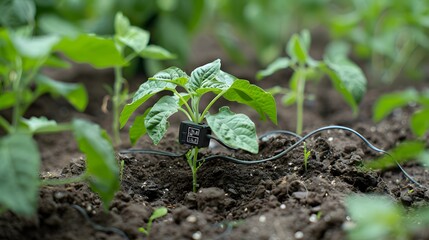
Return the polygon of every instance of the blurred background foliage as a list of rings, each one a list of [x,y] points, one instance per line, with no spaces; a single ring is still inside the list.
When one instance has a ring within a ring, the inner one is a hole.
[[[24,26],[30,26],[34,34],[59,34],[72,36],[82,32],[109,35],[113,34],[113,22],[115,14],[120,11],[130,19],[131,24],[143,28],[151,33],[151,42],[161,46],[176,54],[177,59],[162,63],[152,60],[145,60],[145,66],[152,72],[168,65],[187,66],[194,37],[200,33],[211,32],[216,40],[237,64],[246,64],[249,60],[243,52],[243,45],[250,46],[261,66],[265,66],[284,53],[284,46],[292,34],[305,28],[319,33],[322,44],[329,42],[340,47],[349,49],[351,57],[360,61],[371,81],[379,83],[391,83],[400,76],[420,80],[425,74],[424,66],[427,61],[426,55],[429,48],[429,0],[377,0],[353,0],[349,1],[331,0],[308,0],[296,1],[274,0],[219,0],[215,1],[205,0],[22,0],[3,0],[0,4],[0,26],[17,29]]]

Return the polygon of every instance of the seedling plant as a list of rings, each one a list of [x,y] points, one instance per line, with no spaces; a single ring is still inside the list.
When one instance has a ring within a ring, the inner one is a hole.
[[[258,80],[271,75],[275,72],[282,69],[290,68],[294,71],[289,83],[289,89],[277,86],[270,90],[275,94],[279,93],[283,94],[283,104],[287,105],[296,104],[297,108],[296,133],[301,135],[303,127],[303,116],[306,82],[311,79],[317,82],[323,74],[328,75],[331,80],[334,87],[343,97],[352,110],[355,115],[358,113],[358,104],[362,98],[366,90],[366,79],[360,68],[349,60],[339,49],[329,49],[325,55],[323,61],[319,61],[315,60],[309,55],[311,40],[309,32],[305,30],[298,34],[294,34],[287,44],[286,51],[289,57],[283,57],[279,58],[272,63],[265,69],[258,72],[257,76]]]
[[[131,143],[135,143],[141,136],[147,133],[152,140],[154,144],[158,144],[165,134],[169,125],[168,118],[177,112],[183,113],[189,121],[195,124],[203,124],[205,120],[217,138],[230,147],[242,149],[252,153],[257,153],[259,149],[255,126],[251,119],[245,115],[232,112],[229,107],[221,107],[218,113],[213,114],[209,112],[215,102],[221,98],[247,105],[255,109],[263,119],[269,118],[272,122],[277,123],[276,106],[273,96],[269,93],[245,80],[239,79],[221,70],[221,63],[219,59],[197,68],[188,76],[184,71],[174,66],[159,72],[140,86],[133,98],[132,102],[126,105],[122,111],[120,118],[121,127],[123,127],[135,111],[150,98],[159,92],[166,91],[173,94],[161,97],[154,105],[135,117],[134,122],[129,131]],[[185,155],[189,166],[191,168],[193,181],[192,188],[195,193],[197,187],[197,172],[203,163],[197,160],[200,147],[192,146]],[[213,97],[207,105],[200,111],[202,97],[211,92]]]
[[[114,68],[115,78],[113,88],[108,89],[112,97],[112,134],[114,145],[120,145],[119,126],[119,116],[120,110],[129,98],[129,94],[126,82],[123,76],[123,68],[129,65],[132,61],[138,57],[149,59],[155,59],[159,60],[166,59],[171,59],[176,56],[158,45],[149,44],[150,36],[149,32],[135,26],[131,26],[129,20],[122,13],[118,12],[115,17],[114,25],[116,34],[112,37],[103,37],[93,34],[79,34],[75,36],[66,37],[60,48],[65,55],[72,60],[81,63],[87,63],[96,68]]]
[[[149,236],[151,231],[153,221],[164,216],[168,213],[168,209],[164,207],[160,207],[160,208],[155,209],[150,217],[146,226],[146,227],[147,228],[141,227],[138,229],[139,231],[147,236]]]
[[[68,64],[54,55],[54,51],[61,49],[64,39],[58,36],[47,35],[35,37],[31,35],[31,31],[16,31],[0,29],[0,110],[4,111],[11,109],[12,115],[10,121],[8,117],[0,116],[0,126],[7,135],[0,137],[0,157],[1,161],[0,174],[0,189],[2,193],[0,197],[0,211],[10,210],[19,215],[30,216],[36,212],[39,186],[49,184],[62,184],[81,181],[88,182],[92,190],[98,193],[107,209],[108,205],[119,186],[117,165],[111,143],[105,132],[97,125],[85,120],[75,119],[68,123],[58,123],[45,117],[36,117],[24,118],[24,114],[34,101],[44,94],[49,94],[54,97],[64,97],[77,111],[83,111],[88,103],[86,90],[81,83],[67,83],[59,82],[44,75],[39,71],[43,67],[67,67]],[[86,156],[86,171],[80,176],[67,179],[59,179],[39,180],[39,170],[41,159],[37,145],[33,138],[35,134],[57,133],[63,131],[71,131],[74,135],[80,149]]]

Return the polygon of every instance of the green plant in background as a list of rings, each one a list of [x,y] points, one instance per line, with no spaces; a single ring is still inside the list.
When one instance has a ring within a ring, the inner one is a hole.
[[[331,17],[327,19],[332,38],[342,41],[350,42],[355,54],[359,57],[370,61],[371,74],[374,81],[380,81],[386,83],[391,83],[403,72],[415,78],[420,78],[424,68],[423,61],[429,48],[429,41],[427,13],[429,9],[427,2],[418,0],[403,1],[399,0],[384,0],[380,1],[362,0],[354,0],[350,2],[338,2],[335,7],[331,8]]]
[[[409,239],[411,235],[411,231],[416,225],[412,218],[411,218],[405,214],[405,209],[399,205],[394,203],[392,200],[386,197],[365,195],[361,196],[357,195],[355,196],[351,196],[346,199],[346,206],[352,221],[355,225],[347,229],[348,235],[348,239],[354,240],[361,239],[375,240],[384,239],[393,239],[398,240],[405,239]]]
[[[55,1],[35,0],[37,10],[36,19],[38,23],[37,25],[41,32],[46,33],[58,34],[60,32],[69,36],[85,33],[94,33],[101,36],[112,35],[118,32],[113,26],[118,12],[121,12],[128,17],[131,24],[147,30],[151,33],[151,43],[164,47],[177,54],[177,58],[164,63],[151,59],[147,59],[143,62],[146,73],[151,74],[155,73],[160,70],[171,64],[185,66],[191,48],[192,36],[204,22],[206,15],[207,1],[201,0],[190,0],[186,1],[174,0],[140,1],[142,0],[123,0],[119,1],[113,0],[69,0]]]
[[[411,131],[420,139],[403,142],[391,150],[392,157],[388,156],[381,157],[380,159],[371,162],[367,164],[367,168],[382,169],[396,165],[396,161],[401,162],[417,159],[425,166],[429,166],[429,153],[425,147],[425,143],[421,138],[428,132],[429,126],[429,91],[426,90],[419,92],[414,89],[409,89],[402,91],[389,93],[382,96],[378,99],[374,105],[373,114],[373,118],[375,122],[378,122],[385,118],[395,110],[408,105],[416,105],[417,109],[412,114],[409,121]]]
[[[288,105],[296,103],[297,109],[296,132],[301,135],[303,126],[303,116],[305,92],[305,85],[307,81],[311,79],[317,81],[319,80],[322,74],[328,75],[335,89],[343,96],[345,101],[350,105],[355,115],[358,113],[358,104],[366,91],[366,79],[360,68],[348,59],[342,50],[338,48],[328,48],[323,61],[314,60],[309,54],[311,41],[310,33],[305,30],[298,34],[294,34],[287,44],[286,51],[289,57],[283,57],[279,58],[269,65],[266,69],[262,70],[257,73],[257,80],[271,75],[278,70],[289,68],[293,69],[293,74],[289,82],[289,89],[278,86],[272,89],[273,93],[281,93],[284,95],[282,100],[283,104]]]
[[[138,229],[139,231],[147,236],[151,235],[150,234],[153,221],[164,216],[168,213],[168,209],[164,207],[160,207],[160,208],[155,209],[150,217],[146,226],[146,228],[142,227],[141,227]]]
[[[422,207],[406,209],[400,204],[395,202],[390,198],[386,196],[368,195],[352,195],[347,198],[345,202],[347,210],[351,218],[351,224],[346,226],[346,228],[348,239],[354,240],[365,239],[371,240],[388,239],[400,240],[405,239],[414,239],[414,234],[421,230],[424,230],[429,224],[429,207]]]
[[[215,102],[222,97],[227,100],[245,104],[255,109],[263,119],[269,118],[272,122],[277,123],[276,106],[273,96],[267,92],[245,80],[238,79],[231,75],[220,70],[221,63],[219,59],[197,68],[189,76],[183,71],[176,67],[171,67],[156,74],[146,82],[142,84],[134,96],[132,102],[125,106],[120,117],[120,121],[122,128],[135,111],[150,98],[159,92],[167,91],[173,94],[161,97],[155,104],[140,115],[135,117],[134,123],[130,129],[130,139],[133,144],[143,135],[147,133],[154,143],[158,144],[166,132],[169,125],[168,118],[178,111],[184,113],[187,118],[194,123],[199,124],[206,120],[208,125],[216,136],[223,142],[231,147],[238,148],[254,153],[258,153],[258,142],[254,123],[245,114],[235,114],[227,107],[220,108],[218,113],[210,115],[209,111]],[[193,146],[185,155],[192,172],[193,180],[193,192],[197,187],[197,171],[202,164],[197,162],[200,149]],[[200,103],[202,98],[207,92],[215,95],[204,109],[200,111]]]
[[[250,44],[261,64],[265,65],[273,61],[280,53],[287,39],[292,33],[304,28],[311,28],[320,24],[320,19],[326,18],[331,0],[316,0],[294,1],[273,0],[269,1],[261,0],[236,0],[234,1],[224,0],[213,2],[214,28],[217,37],[221,45],[236,62],[242,63],[247,60],[243,53],[239,51],[243,42]]]
[[[49,94],[54,97],[62,96],[77,110],[83,111],[88,103],[86,90],[81,83],[65,83],[54,80],[40,73],[41,67],[67,67],[67,63],[56,57],[53,53],[61,43],[61,37],[47,35],[35,37],[23,32],[0,29],[0,110],[12,109],[12,114],[10,122],[6,117],[0,116],[0,126],[7,134],[0,138],[0,189],[2,193],[0,197],[0,209],[13,211],[17,214],[28,216],[33,215],[36,211],[39,185],[50,184],[61,184],[80,181],[88,182],[92,190],[99,194],[106,209],[119,186],[118,177],[118,170],[112,145],[106,134],[99,126],[84,120],[75,119],[69,123],[58,123],[45,117],[39,117],[23,118],[25,113],[32,103],[44,94]],[[80,149],[86,156],[86,170],[81,176],[69,179],[47,180],[39,180],[40,154],[32,135],[38,134],[62,132],[63,131],[72,131]]]
[[[60,51],[68,58],[76,62],[89,64],[96,68],[114,68],[115,78],[113,88],[109,89],[112,96],[112,130],[113,140],[116,146],[120,144],[119,125],[119,114],[120,110],[129,98],[129,94],[128,89],[124,87],[125,81],[122,71],[124,66],[129,65],[132,60],[138,57],[148,59],[157,59],[157,60],[174,58],[175,56],[160,46],[149,44],[150,34],[146,31],[140,28],[130,25],[129,20],[121,13],[117,13],[115,20],[115,35],[112,37],[102,37],[97,35],[84,33],[73,36],[64,37],[55,48]]]

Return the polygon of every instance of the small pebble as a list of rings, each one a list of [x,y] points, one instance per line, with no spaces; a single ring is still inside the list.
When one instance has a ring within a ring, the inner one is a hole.
[[[296,239],[302,239],[304,236],[303,232],[299,231],[295,233],[294,236]]]
[[[316,214],[312,214],[309,219],[309,221],[313,223],[317,222],[317,215]]]
[[[186,220],[186,221],[191,223],[195,223],[197,220],[196,216],[192,215],[191,215],[187,217]]]
[[[285,204],[281,204],[280,207],[282,209],[286,209],[286,205]]]
[[[263,215],[262,214],[259,218],[259,222],[263,223],[266,222],[266,217]]]
[[[195,232],[192,236],[192,237],[194,240],[198,240],[201,239],[202,235],[200,231]]]

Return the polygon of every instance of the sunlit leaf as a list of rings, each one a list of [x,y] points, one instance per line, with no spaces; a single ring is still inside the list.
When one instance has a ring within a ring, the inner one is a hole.
[[[265,91],[256,85],[250,84],[247,80],[243,80],[237,79],[223,96],[226,100],[233,101],[248,105],[257,111],[262,119],[265,120],[267,116],[273,123],[277,124],[277,116],[276,103],[274,98],[271,93]]]
[[[259,149],[257,136],[256,135],[256,131],[254,123],[250,119],[250,118],[243,114],[236,114],[231,111],[228,107],[223,107],[219,109],[219,113],[212,115],[210,114],[206,116],[207,122],[214,134],[225,144],[234,148],[239,148],[248,151],[252,153],[257,153]]]
[[[173,54],[167,50],[159,46],[155,45],[148,45],[148,46],[143,49],[143,50],[139,52],[139,55],[143,58],[156,59],[161,60],[172,59],[176,58],[176,55]]]
[[[202,84],[204,81],[208,81],[214,78],[219,74],[220,70],[221,63],[219,59],[217,59],[217,60],[197,68],[193,71],[192,70],[191,76],[188,83],[188,86],[190,90],[195,91],[200,88]]]
[[[45,57],[50,54],[55,44],[57,44],[61,39],[57,36],[52,35],[40,36],[35,36],[31,38],[25,38],[17,35],[12,37],[12,41],[15,47],[20,54],[27,57],[32,58],[41,58]]]
[[[45,117],[32,117],[29,119],[22,119],[21,122],[28,129],[31,134],[44,133],[50,133],[63,131],[68,130],[70,130],[70,127],[66,124],[59,124],[54,120],[50,120]]]
[[[82,34],[75,38],[64,38],[56,45],[55,49],[61,52],[70,59],[79,63],[87,63],[97,68],[103,68],[126,65],[126,63],[121,54],[116,47],[113,39],[108,38],[104,38],[93,35],[87,34]]]

